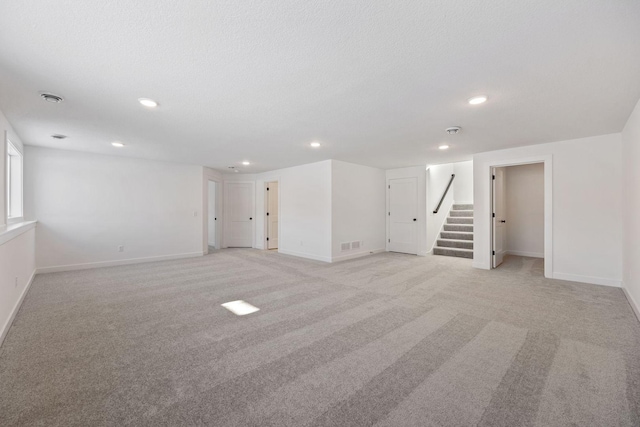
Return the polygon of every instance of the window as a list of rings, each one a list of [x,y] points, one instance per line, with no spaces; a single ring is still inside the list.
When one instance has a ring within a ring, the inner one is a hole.
[[[22,155],[11,142],[7,140],[7,156],[6,160],[7,172],[7,216],[9,221],[22,219],[23,213],[23,190]]]

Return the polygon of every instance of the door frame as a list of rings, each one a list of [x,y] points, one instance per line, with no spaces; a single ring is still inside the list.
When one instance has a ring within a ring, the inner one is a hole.
[[[491,170],[492,180],[490,189],[491,193],[491,225],[490,229],[491,239],[491,269],[498,268],[495,264],[496,260],[495,258],[497,255],[495,252],[496,247],[495,242],[495,233],[497,217],[498,216],[494,217],[495,207],[496,203],[495,196],[496,179],[492,178],[496,173],[496,169],[504,169],[504,167],[492,167]],[[507,171],[503,170],[503,192],[502,196],[506,198],[506,172]],[[503,242],[503,247],[502,256],[504,257],[506,252],[505,248],[506,244],[506,237]],[[506,200],[503,200],[503,208],[507,207],[506,206]],[[503,232],[506,236],[506,226],[504,226]],[[498,265],[502,264],[502,259],[501,261]]]
[[[391,169],[385,171],[385,210],[383,214],[387,217],[385,220],[385,250],[389,251],[388,241],[390,232],[389,227],[388,214],[389,203],[388,180],[398,178],[417,177],[418,181],[418,194],[417,215],[418,251],[417,256],[427,256],[429,252],[427,248],[427,212],[426,165],[395,169]]]
[[[209,181],[216,182],[216,202],[215,206],[216,214],[216,230],[215,245],[216,249],[222,248],[223,238],[222,234],[223,226],[223,208],[221,210],[223,197],[222,196],[223,191],[222,186],[223,181],[219,175],[211,173],[209,173],[205,170],[203,177],[203,207],[202,211],[203,231],[203,254],[205,255],[209,253],[208,234],[209,229],[208,224],[209,205],[208,186]]]
[[[263,228],[264,229],[263,236],[263,246],[264,250],[269,250],[267,241],[268,235],[268,216],[266,215],[268,211],[268,193],[267,188],[270,183],[277,183],[278,187],[278,201],[277,199],[278,207],[278,248],[274,248],[279,252],[280,247],[281,235],[281,186],[280,179],[276,178],[264,182],[263,191],[264,195]]]
[[[416,255],[421,255],[420,250],[420,233],[421,229],[420,225],[422,222],[420,216],[421,211],[420,206],[420,181],[418,176],[401,176],[397,177],[387,177],[385,182],[386,186],[386,209],[385,213],[386,221],[386,228],[385,251],[390,252],[390,243],[391,219],[389,214],[390,212],[390,185],[392,180],[405,179],[415,179],[416,183],[416,210],[415,214],[417,220],[416,229],[417,237],[416,235],[415,253],[411,252],[412,253],[406,252],[405,254]],[[405,252],[397,252],[400,253],[405,253]],[[426,177],[426,170],[425,175]]]
[[[489,183],[489,191],[487,208],[488,212],[489,228],[488,226],[489,234],[488,244],[485,249],[489,255],[489,269],[493,269],[493,258],[492,254],[493,248],[493,181],[492,176],[493,168],[524,165],[529,164],[544,163],[544,274],[545,278],[553,278],[553,194],[552,155],[542,155],[522,158],[518,158],[502,161],[495,161],[485,164],[486,177]]]
[[[252,190],[251,193],[251,213],[253,220],[251,220],[252,224],[251,229],[251,248],[255,248],[255,234],[257,218],[256,217],[256,200],[255,196],[256,190],[256,182],[251,180],[224,180],[223,184],[224,188],[224,192],[223,196],[224,202],[224,207],[225,219],[229,214],[229,208],[228,197],[229,195],[228,184],[250,184]],[[227,248],[227,241],[226,237],[229,232],[228,227],[228,222],[225,221],[223,225],[224,235],[222,248]]]

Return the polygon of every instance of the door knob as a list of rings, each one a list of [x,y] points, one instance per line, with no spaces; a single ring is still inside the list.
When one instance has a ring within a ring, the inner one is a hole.
[[[414,217],[413,221],[417,221],[416,217],[415,219]]]

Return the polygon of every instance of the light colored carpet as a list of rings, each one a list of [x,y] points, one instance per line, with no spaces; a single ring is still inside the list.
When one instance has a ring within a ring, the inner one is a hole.
[[[491,272],[472,269],[469,260],[434,256],[424,258],[386,253],[334,264],[319,263],[266,251],[227,249],[201,258],[43,275],[37,276],[0,353],[0,425],[95,426],[103,425],[338,426],[640,426],[640,327],[620,289],[544,279],[542,260],[509,256],[502,267]],[[256,313],[239,318],[219,305],[240,298],[260,308]]]

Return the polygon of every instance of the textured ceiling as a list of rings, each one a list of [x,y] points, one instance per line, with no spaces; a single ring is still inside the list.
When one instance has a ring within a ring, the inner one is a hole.
[[[0,3],[0,106],[26,144],[191,163],[222,169],[246,159],[255,163],[242,170],[258,172],[331,158],[385,168],[467,159],[476,152],[616,132],[620,132],[640,95],[640,0],[417,0],[188,1],[128,0],[51,2],[24,0]],[[37,94],[46,90],[66,97],[60,105],[43,102]],[[487,94],[491,99],[482,106],[469,106],[465,100],[475,94]],[[161,108],[151,111],[136,103],[141,96],[158,100]],[[463,133],[450,138],[443,130],[452,125],[463,126]],[[112,148],[110,142],[118,139],[128,145],[122,149]],[[313,139],[324,143],[318,151],[307,146]],[[54,132],[70,136],[61,141],[50,138]],[[444,153],[436,147],[447,142],[452,148]]]

